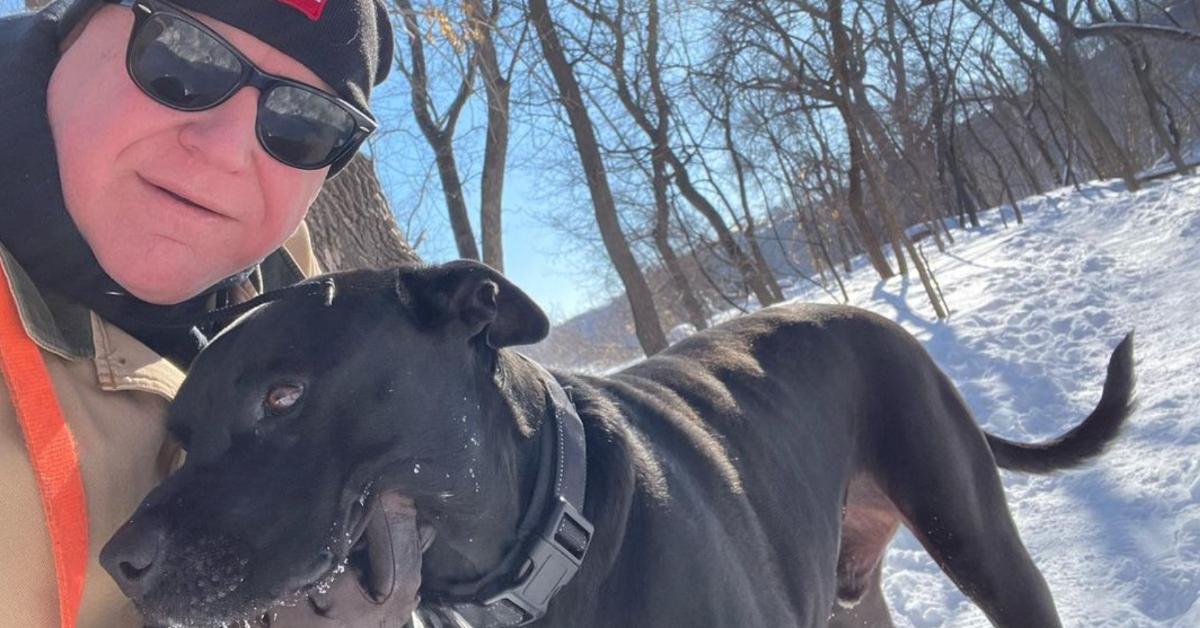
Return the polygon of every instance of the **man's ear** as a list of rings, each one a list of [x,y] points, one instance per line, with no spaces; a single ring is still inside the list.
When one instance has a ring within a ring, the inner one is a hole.
[[[398,290],[406,292],[419,316],[425,323],[461,325],[468,338],[484,333],[489,346],[496,348],[537,343],[549,333],[549,321],[545,314],[533,300],[496,270],[484,264],[470,260],[458,260],[441,265],[400,272]]]

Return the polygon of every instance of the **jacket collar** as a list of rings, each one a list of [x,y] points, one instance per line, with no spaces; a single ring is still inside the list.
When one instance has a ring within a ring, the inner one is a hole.
[[[86,308],[50,293],[40,291],[11,253],[0,243],[0,269],[8,279],[25,331],[40,348],[67,360],[94,360],[99,386],[105,390],[140,390],[172,399],[184,377],[184,372],[141,342]],[[310,247],[307,228],[302,224],[289,241],[260,265],[250,282],[243,283],[230,292],[234,303],[251,299],[265,287],[271,288],[293,284],[319,271]]]
[[[0,244],[0,264],[9,282],[25,331],[39,347],[68,360],[90,359],[96,355],[91,321],[92,313],[83,307],[52,296],[44,297],[38,290],[28,275],[7,249]]]

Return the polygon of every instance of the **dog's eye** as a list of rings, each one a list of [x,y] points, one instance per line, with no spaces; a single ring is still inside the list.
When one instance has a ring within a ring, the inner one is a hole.
[[[273,412],[282,412],[292,408],[304,393],[304,385],[296,383],[286,383],[282,384],[276,384],[269,389],[264,400],[264,406],[269,410]]]

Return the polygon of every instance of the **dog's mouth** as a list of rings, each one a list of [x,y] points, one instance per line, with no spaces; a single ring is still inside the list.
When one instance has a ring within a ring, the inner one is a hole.
[[[220,582],[201,577],[196,592],[186,588],[194,577],[175,574],[165,587],[161,583],[155,588],[165,590],[137,603],[150,626],[201,626],[243,628],[254,626],[386,626],[388,618],[407,617],[417,608],[421,578],[422,555],[434,539],[432,527],[419,521],[414,500],[392,492],[373,493],[369,488],[349,504],[346,516],[333,526],[326,548],[291,576],[261,597],[245,589],[234,595],[251,569],[243,557],[238,578]],[[206,557],[213,544],[201,544],[188,564],[203,565],[218,564]],[[215,586],[227,594],[212,600],[196,598]]]
[[[319,576],[311,580],[280,606],[257,617],[258,626],[290,625],[305,615],[309,619],[313,615],[333,621],[342,622],[359,618],[365,610],[375,614],[387,608],[386,614],[393,617],[405,616],[414,610],[419,601],[421,555],[433,540],[432,527],[419,522],[412,499],[392,493],[374,494],[364,491],[363,496],[352,504],[343,539],[347,549],[344,560],[337,561]]]

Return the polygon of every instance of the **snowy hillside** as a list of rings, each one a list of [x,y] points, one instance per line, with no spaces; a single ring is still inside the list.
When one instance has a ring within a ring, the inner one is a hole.
[[[986,213],[984,228],[969,234],[955,230],[957,241],[944,256],[926,242],[925,247],[953,313],[949,322],[938,324],[916,278],[878,282],[868,268],[861,268],[848,286],[853,303],[897,320],[918,337],[959,386],[981,424],[1006,438],[1034,441],[1059,435],[1084,417],[1098,400],[1108,354],[1127,331],[1136,328],[1140,408],[1116,446],[1091,467],[1046,478],[1005,473],[1010,505],[1029,549],[1049,582],[1066,625],[1097,627],[1200,627],[1200,294],[1200,177],[1174,178],[1149,184],[1145,190],[1129,195],[1119,182],[1095,183],[1079,191],[1067,188],[1023,202],[1026,225],[1003,229],[995,212]],[[988,626],[984,616],[957,591],[912,537],[904,534],[893,543],[886,562],[885,591],[898,626]],[[799,301],[830,301],[826,293],[807,289],[792,296]]]

